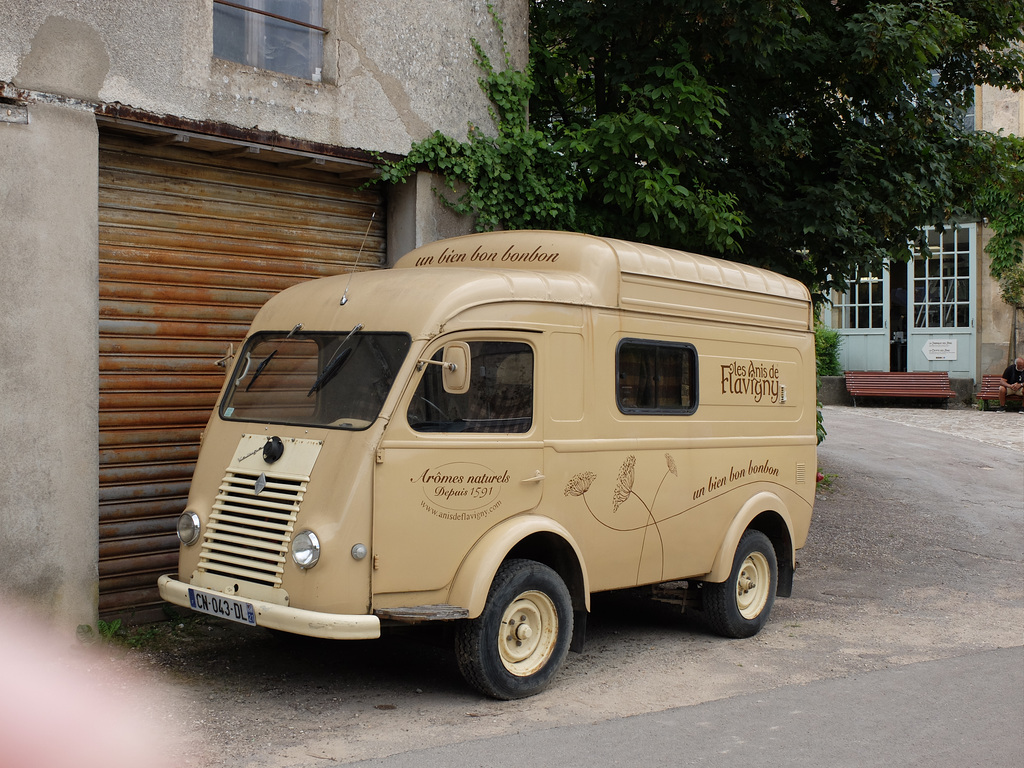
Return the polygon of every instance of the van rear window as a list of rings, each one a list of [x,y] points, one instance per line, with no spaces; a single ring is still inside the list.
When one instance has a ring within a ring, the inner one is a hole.
[[[624,339],[618,345],[616,357],[616,394],[619,411],[628,414],[691,414],[697,409],[697,357],[695,348],[691,344],[629,339]]]

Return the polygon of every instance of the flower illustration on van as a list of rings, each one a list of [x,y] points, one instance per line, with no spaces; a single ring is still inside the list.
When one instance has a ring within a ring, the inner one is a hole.
[[[666,452],[665,457],[667,468],[655,492],[650,506],[635,490],[636,474],[636,456],[630,453],[620,467],[615,486],[612,492],[611,513],[615,515],[631,496],[636,498],[647,513],[645,522],[639,526],[623,528],[604,520],[591,508],[587,495],[593,484],[597,479],[597,475],[591,471],[580,472],[571,477],[564,490],[564,496],[569,497],[580,497],[595,520],[606,527],[625,532],[643,529],[644,533],[640,557],[641,562],[646,541],[647,530],[653,526],[658,536],[659,542],[664,553],[664,543],[658,520],[655,516],[653,510],[662,487],[669,474],[678,477],[678,468],[672,455]],[[638,576],[640,564],[638,562]]]
[[[666,453],[665,456],[669,472],[674,476],[678,477],[678,473],[676,464],[674,458],[668,453]]]
[[[596,477],[595,473],[588,471],[576,474],[571,478],[564,491],[564,496],[584,496],[589,489]]]
[[[629,455],[620,469],[617,482],[616,487],[613,493],[613,504],[612,509],[613,513],[617,512],[621,504],[625,502],[633,492],[632,490],[635,477],[635,455]]]

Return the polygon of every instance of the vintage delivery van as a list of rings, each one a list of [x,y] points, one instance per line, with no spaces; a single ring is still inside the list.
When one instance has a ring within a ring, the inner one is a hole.
[[[790,595],[797,549],[804,544],[811,518],[816,472],[816,393],[811,301],[806,287],[774,273],[702,256],[571,233],[514,230],[435,242],[405,255],[393,269],[314,280],[283,291],[261,308],[235,361],[204,436],[186,510],[179,519],[179,573],[160,578],[160,593],[168,602],[248,624],[321,638],[375,639],[388,624],[455,621],[455,652],[466,681],[487,695],[505,699],[532,695],[547,686],[571,647],[580,650],[592,593],[672,582],[681,604],[701,609],[713,629],[728,637],[748,637],[763,627],[777,595]]]

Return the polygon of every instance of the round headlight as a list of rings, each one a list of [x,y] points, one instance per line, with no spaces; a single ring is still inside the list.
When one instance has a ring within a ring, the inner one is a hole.
[[[179,539],[184,545],[189,546],[193,545],[198,539],[200,535],[200,520],[196,513],[189,511],[185,511],[179,517],[177,523],[177,534]]]
[[[292,558],[296,565],[303,569],[307,569],[313,567],[318,561],[320,554],[320,544],[316,535],[312,531],[304,530],[294,536],[292,543]]]

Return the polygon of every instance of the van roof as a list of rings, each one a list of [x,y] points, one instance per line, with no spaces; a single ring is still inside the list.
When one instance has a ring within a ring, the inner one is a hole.
[[[811,300],[807,288],[798,281],[767,270],[687,252],[572,232],[518,230],[481,233],[443,240],[420,247],[401,258],[395,265],[395,269],[429,269],[455,267],[571,273],[588,279],[604,298],[603,304],[618,305],[618,283],[631,277],[641,277],[727,288],[806,301]],[[615,294],[607,294],[614,287]]]
[[[252,330],[290,329],[298,322],[308,329],[346,328],[361,322],[368,329],[404,329],[416,335],[433,333],[451,319],[471,308],[495,303],[529,301],[615,308],[806,331],[811,325],[810,293],[801,283],[769,271],[695,254],[569,232],[521,230],[474,234],[440,241],[420,247],[401,258],[394,268],[339,275],[297,284],[268,301],[253,323]],[[342,295],[351,301],[340,304]]]

